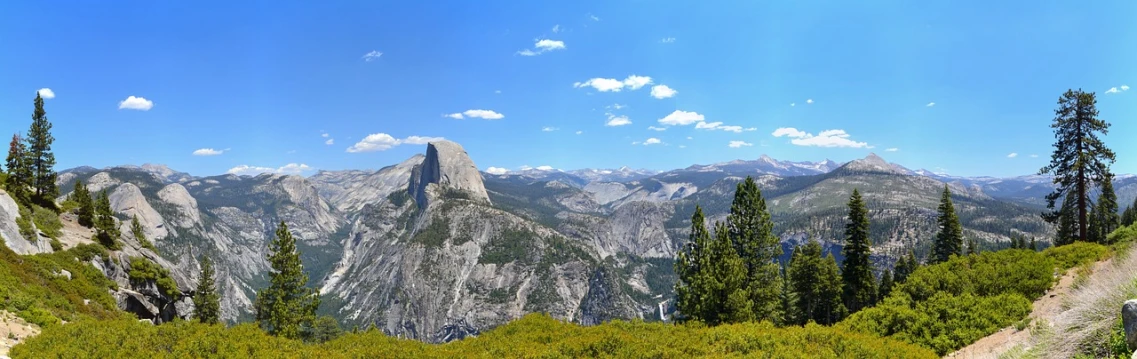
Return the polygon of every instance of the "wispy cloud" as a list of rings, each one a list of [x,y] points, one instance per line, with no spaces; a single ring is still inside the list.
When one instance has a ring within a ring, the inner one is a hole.
[[[791,143],[800,146],[833,147],[862,148],[872,148],[866,142],[858,142],[850,139],[850,135],[843,130],[837,129],[825,130],[816,135],[811,134],[794,128],[786,127],[788,128],[778,128],[771,134],[775,137],[787,137],[791,138]]]
[[[118,109],[127,109],[134,110],[147,111],[154,106],[153,102],[142,97],[130,96],[119,103]]]
[[[196,150],[192,152],[193,155],[198,156],[214,156],[223,154],[226,150],[218,150],[211,148],[202,148]]]
[[[333,145],[334,143],[334,139],[330,138],[328,138],[325,142],[326,145]]]
[[[649,126],[648,128],[649,130],[658,131],[664,131],[668,129],[668,127],[661,127],[653,126]]]
[[[796,105],[796,103],[791,103],[790,105],[791,107],[795,107]]]
[[[678,109],[657,121],[661,124],[671,126],[683,126],[704,121],[704,116],[696,112],[692,112],[679,110]]]
[[[608,78],[594,78],[581,82],[577,82],[573,84],[574,88],[591,87],[601,92],[618,92],[622,90],[626,87],[632,90],[636,90],[652,83],[652,78],[648,76],[641,76],[633,74],[621,81],[616,79]]]
[[[593,21],[600,21],[601,19],[595,15],[591,14],[588,14],[589,18]]]
[[[748,147],[754,145],[751,143],[746,142],[742,141],[736,140],[735,141],[731,141],[728,143],[728,147],[735,148]]]
[[[383,54],[382,52],[375,50],[369,52],[362,56],[362,59],[367,62],[378,60]]]
[[[811,104],[814,103],[814,100],[810,99],[807,99],[806,102],[807,104]]]
[[[495,175],[501,175],[506,174],[510,172],[509,170],[505,168],[493,167],[488,167],[485,172]]]
[[[559,130],[559,128],[553,127],[543,127],[542,130],[544,132],[551,132]]]
[[[928,107],[932,107],[936,105],[936,103],[934,102],[930,102],[925,106]]]
[[[419,145],[426,144],[433,141],[443,140],[444,138],[436,137],[410,136],[404,139],[398,139],[386,133],[375,133],[367,136],[363,139],[345,150],[346,152],[353,153],[358,153],[384,151],[402,144]]]
[[[579,130],[575,132],[576,135],[580,135],[583,134],[583,131],[579,131]]]
[[[552,29],[553,34],[554,33],[558,33],[562,31],[562,29],[560,25],[558,24],[554,26]]]
[[[660,139],[652,137],[647,139],[643,142],[643,145],[650,145],[661,144],[662,142]]]
[[[1019,155],[1017,153],[1013,152],[1005,156],[1008,158],[1015,158]]]
[[[474,118],[479,118],[489,120],[496,120],[504,118],[504,115],[491,110],[475,109],[471,109],[460,113],[454,113],[443,115],[443,116],[455,119]]]
[[[899,151],[899,148],[895,148],[889,148],[884,151],[888,152],[895,152]]]
[[[1130,88],[1126,85],[1122,85],[1118,87],[1113,87],[1106,91],[1107,94],[1115,94],[1126,91]]]
[[[607,113],[608,119],[605,125],[606,126],[612,127],[628,125],[632,124],[632,122],[627,116],[621,115],[618,116],[610,113]]]
[[[661,99],[673,97],[677,94],[677,91],[665,85],[661,85],[652,86],[651,92],[651,96],[657,99]]]
[[[263,173],[280,174],[287,174],[298,175],[313,170],[310,166],[300,163],[290,163],[284,166],[275,168],[244,165],[234,167],[228,170],[227,173],[237,175],[250,175],[255,176]]]
[[[1036,154],[1031,154],[1030,157],[1033,158],[1037,158],[1040,157]]]
[[[52,99],[55,97],[55,93],[49,88],[42,88],[37,91],[37,93],[44,99]]]
[[[672,37],[667,37],[660,40],[661,43],[674,43],[676,40],[676,38]]]
[[[555,169],[551,166],[545,165],[541,166],[539,166],[535,168],[536,170],[543,171],[552,171]]]
[[[519,54],[523,56],[535,56],[547,52],[557,50],[562,50],[566,48],[564,41],[545,39],[538,39],[534,45],[534,49],[524,49],[517,52]]]

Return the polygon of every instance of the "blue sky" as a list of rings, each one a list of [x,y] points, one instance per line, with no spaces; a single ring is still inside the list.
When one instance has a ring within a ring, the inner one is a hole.
[[[1105,140],[1119,155],[1114,172],[1137,173],[1137,88],[1137,53],[1137,2],[941,1],[822,2],[818,1],[692,2],[629,1],[353,2],[75,2],[5,2],[0,5],[0,131],[26,131],[37,89],[52,89],[45,106],[54,129],[59,167],[160,163],[198,175],[267,170],[312,174],[319,169],[376,169],[425,151],[424,138],[441,137],[462,143],[481,169],[549,166],[560,169],[634,167],[661,170],[768,155],[783,160],[852,160],[873,152],[905,166],[966,175],[1008,176],[1034,173],[1046,163],[1054,139],[1049,126],[1057,99],[1068,87],[1098,92],[1100,116],[1114,125]]]

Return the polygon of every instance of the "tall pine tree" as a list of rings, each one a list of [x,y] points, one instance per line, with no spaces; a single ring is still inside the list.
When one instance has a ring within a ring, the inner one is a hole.
[[[256,319],[262,328],[274,335],[292,339],[300,339],[302,326],[309,326],[315,318],[315,312],[320,302],[319,293],[314,289],[307,287],[308,276],[303,272],[303,268],[294,238],[283,220],[277,228],[274,240],[270,243],[268,260],[270,264],[270,287],[258,291],[255,303]]]
[[[712,243],[710,259],[711,271],[707,272],[712,279],[708,279],[712,284],[712,298],[723,306],[711,319],[707,324],[738,323],[756,320],[752,294],[748,293],[746,262],[735,250],[728,227],[724,222],[715,222],[715,238]],[[779,298],[774,296],[774,306],[778,308]],[[775,273],[775,282],[779,279]]]
[[[1106,136],[1110,124],[1098,118],[1095,94],[1081,91],[1069,90],[1060,97],[1053,121],[1050,127],[1054,129],[1056,138],[1050,164],[1040,169],[1038,174],[1052,174],[1054,178],[1055,190],[1046,196],[1048,209],[1054,209],[1057,200],[1066,198],[1060,209],[1043,214],[1043,219],[1050,223],[1059,224],[1060,236],[1055,244],[1087,239],[1090,205],[1090,189],[1108,176],[1108,165],[1115,161],[1115,154],[1099,139],[1099,133]],[[1069,229],[1075,229],[1074,233],[1067,233]]]
[[[55,158],[51,148],[54,139],[50,132],[53,125],[48,121],[43,105],[43,98],[37,93],[34,103],[35,107],[27,139],[27,152],[28,164],[32,172],[31,183],[33,190],[33,201],[46,208],[55,208],[54,199],[59,193],[55,183],[57,175],[54,170]]]
[[[737,253],[744,261],[746,268],[746,281],[755,319],[766,320],[777,323],[783,319],[780,296],[783,290],[779,274],[780,270],[776,260],[782,253],[779,238],[773,234],[773,224],[764,199],[754,179],[748,176],[743,182],[737,185],[731,208],[726,220],[731,241]]]
[[[18,134],[14,134],[10,143],[10,147],[8,155],[6,159],[7,177],[4,185],[7,192],[16,200],[22,204],[29,205],[31,197],[29,190],[31,184],[30,180],[32,175],[31,170],[27,162],[27,151],[22,139]]]
[[[788,270],[790,282],[788,290],[796,299],[792,313],[788,315],[790,323],[801,325],[811,321],[825,325],[833,324],[841,320],[847,312],[841,298],[842,284],[835,258],[830,254],[823,257],[822,246],[817,241],[811,238],[805,245],[796,247],[792,254]]]
[[[945,184],[940,204],[938,208],[939,213],[937,221],[939,231],[934,243],[933,254],[931,257],[933,263],[945,262],[953,255],[963,255],[963,237],[962,228],[952,202],[950,188]]]
[[[909,250],[909,253],[900,257],[894,265],[893,276],[893,284],[899,284],[905,282],[908,276],[916,270],[919,264],[918,263],[913,252]]]
[[[1117,196],[1114,190],[1113,183],[1114,176],[1108,172],[1106,177],[1101,180],[1101,194],[1098,198],[1097,204],[1094,209],[1095,214],[1096,230],[1094,242],[1101,243],[1106,243],[1108,235],[1120,226],[1120,217],[1118,214],[1118,209]]]
[[[850,314],[858,311],[874,304],[877,292],[875,280],[872,271],[872,265],[870,257],[871,247],[868,211],[858,190],[854,189],[848,204],[849,210],[845,233],[845,245],[843,249],[844,260],[842,269],[843,289],[843,299]]]
[[[120,249],[119,239],[121,235],[114,216],[106,190],[102,190],[95,204],[95,214],[94,218],[96,233],[95,235],[98,242],[108,249],[115,250]]]
[[[209,257],[203,255],[201,261],[201,271],[199,281],[196,290],[192,299],[195,307],[193,317],[203,323],[210,324],[215,324],[220,322],[220,297],[217,291],[213,264]]]
[[[676,256],[675,269],[678,279],[675,285],[675,289],[677,296],[677,307],[681,320],[693,319],[706,322],[707,312],[712,305],[706,302],[706,295],[709,291],[708,283],[702,280],[704,268],[710,268],[708,255],[712,239],[710,234],[705,225],[705,219],[701,207],[697,205],[691,219],[691,228],[688,241]]]
[[[75,201],[78,204],[77,209],[78,224],[89,228],[94,226],[94,221],[95,209],[94,202],[88,189],[80,180],[75,180],[74,189],[69,196],[71,200]]]
[[[1137,222],[1137,199],[1135,199],[1134,203],[1128,206],[1124,211],[1120,219],[1120,226],[1129,226],[1136,222]]]

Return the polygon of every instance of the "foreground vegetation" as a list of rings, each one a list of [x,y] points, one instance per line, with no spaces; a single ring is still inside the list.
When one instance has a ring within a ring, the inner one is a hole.
[[[116,284],[105,277],[103,273],[87,263],[92,257],[105,251],[100,246],[82,245],[66,251],[28,256],[21,256],[0,244],[0,309],[12,312],[31,323],[47,328],[57,326],[63,321],[74,321],[84,319],[104,319],[131,318],[129,314],[119,311],[113,297],[108,293],[108,289],[115,288]]]
[[[304,344],[299,341],[270,336],[254,325],[244,324],[229,328],[192,322],[179,322],[157,326],[128,321],[86,321],[70,324],[44,333],[12,349],[12,358],[81,358],[130,357],[161,358],[209,357],[404,358],[581,358],[634,357],[672,358],[746,356],[772,358],[935,358],[936,354],[924,348],[892,340],[815,325],[802,327],[776,328],[767,323],[746,323],[713,327],[620,321],[589,327],[561,322],[541,314],[532,314],[473,338],[440,345],[391,338],[377,331],[349,334],[323,344]]]

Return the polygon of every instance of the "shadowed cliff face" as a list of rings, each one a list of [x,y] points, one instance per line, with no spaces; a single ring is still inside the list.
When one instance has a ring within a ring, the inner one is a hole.
[[[421,164],[414,167],[408,188],[419,207],[424,208],[428,207],[427,187],[432,184],[439,185],[446,190],[458,192],[475,201],[491,202],[483,184],[481,174],[464,149],[459,144],[449,141],[436,141],[428,144],[425,158]]]

